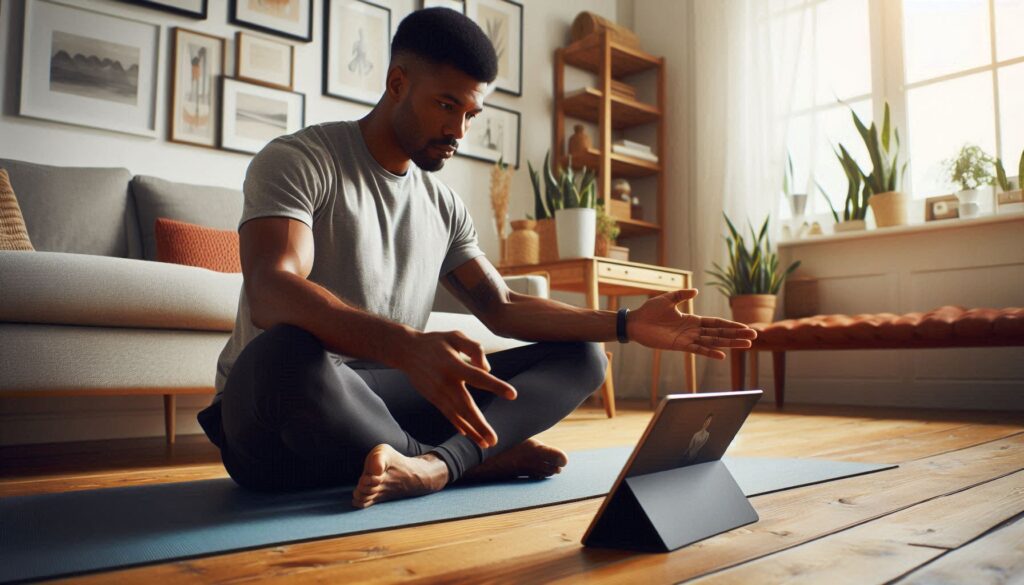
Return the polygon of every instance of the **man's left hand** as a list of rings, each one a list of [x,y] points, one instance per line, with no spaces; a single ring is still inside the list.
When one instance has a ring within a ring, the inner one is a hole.
[[[637,309],[630,312],[627,318],[627,334],[630,339],[646,346],[658,349],[685,351],[720,360],[726,358],[725,353],[716,348],[749,348],[757,335],[756,331],[740,323],[723,319],[682,313],[676,305],[696,296],[698,291],[694,289],[683,289],[663,294],[650,299]]]

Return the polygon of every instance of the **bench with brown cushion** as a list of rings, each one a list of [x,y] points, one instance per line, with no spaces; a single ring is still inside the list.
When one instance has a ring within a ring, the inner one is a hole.
[[[1024,346],[1024,308],[1013,307],[1000,309],[986,308],[965,309],[959,306],[944,306],[927,312],[914,312],[903,315],[889,313],[848,315],[832,314],[751,325],[759,334],[749,350],[732,350],[732,389],[742,389],[746,363],[745,357],[749,352],[756,372],[756,351],[772,351],[776,407],[783,407],[785,388],[785,351],[809,350],[934,348]]]

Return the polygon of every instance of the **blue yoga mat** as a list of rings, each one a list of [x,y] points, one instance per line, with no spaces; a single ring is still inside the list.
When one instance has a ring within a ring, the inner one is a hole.
[[[632,451],[630,446],[572,452],[562,473],[547,479],[460,486],[454,485],[428,496],[382,503],[360,511],[350,507],[351,489],[336,488],[279,494],[246,492],[228,478],[167,484],[0,498],[0,578],[2,582],[53,577],[228,552],[292,542],[499,513],[573,501],[606,494]],[[804,459],[727,458],[723,459],[747,497],[896,466]]]

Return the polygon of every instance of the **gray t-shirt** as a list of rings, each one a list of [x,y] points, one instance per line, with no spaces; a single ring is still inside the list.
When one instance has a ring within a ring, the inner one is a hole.
[[[311,227],[314,239],[314,261],[308,279],[331,291],[345,303],[380,317],[422,330],[432,308],[438,278],[472,258],[482,255],[471,218],[460,198],[433,175],[412,165],[402,177],[385,170],[371,155],[355,120],[314,125],[272,141],[251,160],[243,185],[244,205],[239,227],[250,219],[271,216],[295,218]],[[252,324],[248,301],[242,287],[234,329],[218,360],[215,384],[218,400],[232,365],[246,344],[263,331]],[[335,361],[350,361],[356,358],[330,353]]]

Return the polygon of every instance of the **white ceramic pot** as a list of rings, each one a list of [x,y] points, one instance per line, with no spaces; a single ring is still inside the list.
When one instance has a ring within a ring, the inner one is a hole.
[[[860,231],[866,229],[866,222],[863,220],[849,220],[834,224],[834,232],[836,233],[852,231]]]
[[[555,214],[556,233],[559,258],[564,259],[593,257],[595,252],[596,224],[596,210],[590,208],[558,209]]]
[[[959,218],[972,218],[978,216],[981,208],[980,203],[981,197],[979,189],[971,189],[957,192],[956,195],[958,200]]]

